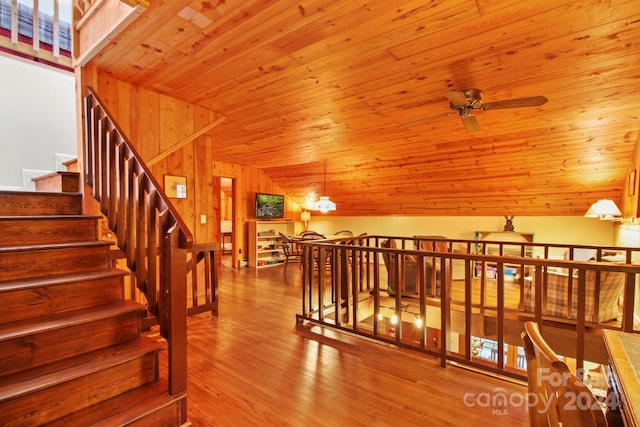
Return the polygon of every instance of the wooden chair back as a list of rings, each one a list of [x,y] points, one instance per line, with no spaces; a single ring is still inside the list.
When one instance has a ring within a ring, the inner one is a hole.
[[[323,263],[319,256],[322,251],[324,253],[324,264],[329,264],[331,260],[331,251],[323,251],[314,247],[312,256],[316,261],[316,267],[319,268]],[[326,236],[320,233],[313,231],[306,231],[301,234],[301,240],[305,241],[326,239]]]
[[[563,426],[590,427],[608,426],[607,421],[602,407],[589,388],[579,378],[572,374],[567,366],[551,348],[543,338],[536,322],[528,321],[525,325],[525,331],[521,334],[527,359],[529,412],[530,425],[534,427],[546,426],[555,427]]]
[[[285,256],[285,261],[284,272],[285,274],[289,263],[292,261],[297,262],[301,262],[303,253],[301,247],[294,241],[286,235],[280,231],[280,240],[283,251]]]
[[[282,248],[284,252],[285,256],[300,256],[302,252],[301,248],[296,244],[296,242],[283,233],[281,231],[279,234]]]
[[[301,234],[301,239],[304,240],[313,240],[326,239],[326,236],[320,233],[313,231],[306,231]]]

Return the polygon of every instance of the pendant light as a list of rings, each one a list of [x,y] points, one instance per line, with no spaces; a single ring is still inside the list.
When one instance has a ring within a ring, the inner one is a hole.
[[[320,196],[319,200],[315,202],[313,208],[323,213],[330,211],[336,211],[336,204],[329,199],[329,196]],[[325,158],[324,169],[324,194],[326,194],[326,178],[327,162]]]

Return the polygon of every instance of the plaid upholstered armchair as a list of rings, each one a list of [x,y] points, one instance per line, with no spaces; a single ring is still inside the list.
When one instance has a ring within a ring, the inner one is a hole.
[[[619,272],[601,271],[599,285],[596,280],[596,272],[591,270],[586,273],[586,321],[597,323],[619,318],[625,278],[624,274]],[[568,273],[552,272],[546,272],[547,281],[545,285],[543,276],[543,303],[542,314],[567,319],[576,319],[578,303],[577,293],[578,289],[578,279],[575,274],[571,279],[570,283]],[[526,277],[522,286],[519,308],[519,311],[533,313],[535,306],[535,277]],[[571,299],[568,291],[571,287]]]
[[[397,287],[396,280],[395,261],[397,256],[393,254],[389,255],[385,253],[383,256],[384,263],[388,271],[388,289],[391,294],[395,294],[399,287],[402,296],[416,297],[419,293],[417,279],[417,269],[422,267],[426,281],[426,290],[427,296],[440,296],[441,288],[441,280],[440,273],[436,263],[436,268],[434,271],[432,263],[428,260],[420,266],[415,256],[409,255],[405,255],[400,265],[404,269],[400,271],[400,280],[405,280]],[[396,248],[396,242],[392,239],[388,239],[383,242],[381,246],[389,248]],[[435,292],[433,286],[431,285],[435,283]],[[433,250],[433,248],[427,248],[427,250]]]

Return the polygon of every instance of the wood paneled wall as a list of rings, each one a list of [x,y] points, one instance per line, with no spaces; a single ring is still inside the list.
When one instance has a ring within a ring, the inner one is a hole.
[[[246,257],[246,222],[254,217],[254,198],[256,192],[284,193],[262,170],[251,167],[217,161],[212,157],[212,147],[216,144],[224,144],[224,141],[214,141],[210,136],[201,136],[154,163],[151,168],[155,178],[162,187],[165,174],[187,177],[187,199],[171,199],[194,235],[197,243],[219,241],[221,213],[220,182],[215,175],[235,179],[235,236],[234,265],[238,265],[236,260]],[[195,132],[218,118],[215,113],[188,103],[120,81],[106,75],[98,74],[93,84],[94,88],[126,135],[147,162],[170,150]],[[289,219],[298,221],[300,208],[287,197],[286,212]],[[206,224],[201,223],[201,215],[206,215]]]

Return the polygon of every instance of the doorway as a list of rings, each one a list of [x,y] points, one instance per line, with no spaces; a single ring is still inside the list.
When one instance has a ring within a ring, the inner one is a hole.
[[[235,179],[227,177],[216,177],[218,182],[218,202],[220,217],[217,240],[220,242],[220,247],[221,261],[225,264],[231,266],[236,265],[236,251],[235,202]]]

